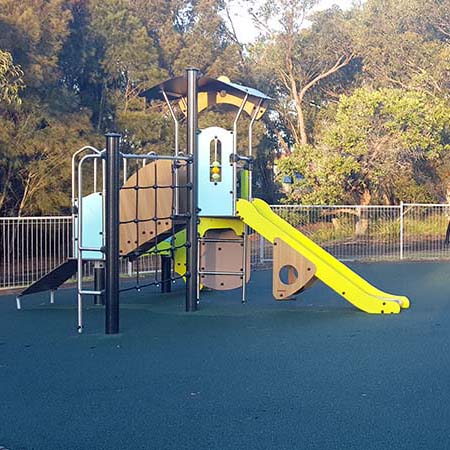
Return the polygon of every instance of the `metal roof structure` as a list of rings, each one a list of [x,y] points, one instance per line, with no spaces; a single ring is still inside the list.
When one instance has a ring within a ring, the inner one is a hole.
[[[243,98],[247,95],[250,102],[256,103],[260,100],[266,101],[272,99],[259,90],[235,83],[232,83],[227,77],[220,77],[217,79],[209,77],[202,77],[198,79],[198,93],[202,92],[211,93],[215,92],[219,93],[223,91],[229,94]],[[141,93],[140,96],[145,97],[148,101],[155,100],[164,100],[164,96],[163,92],[165,92],[169,100],[178,100],[187,96],[187,80],[184,76],[173,78],[165,81]]]

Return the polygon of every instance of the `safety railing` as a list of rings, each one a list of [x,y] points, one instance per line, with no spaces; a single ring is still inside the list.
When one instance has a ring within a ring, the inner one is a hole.
[[[72,228],[73,220],[71,216],[58,216],[46,217],[22,217],[0,218],[0,289],[9,289],[23,287],[32,283],[68,259],[73,256]],[[150,254],[140,258],[139,267],[140,273],[152,273],[160,269],[158,259]],[[120,271],[123,276],[134,276],[136,272],[136,262],[130,262],[126,260],[120,260]],[[83,267],[83,277],[88,280],[94,277],[94,263],[86,262]]]
[[[321,206],[309,205],[273,205],[272,209],[293,226],[339,259],[348,261],[450,260],[450,232],[446,233],[450,222],[450,205],[438,204],[405,204],[393,206],[366,206],[344,205]],[[72,256],[72,216],[56,216],[54,217],[22,217],[0,218],[0,289],[17,288],[29,285]],[[252,266],[255,269],[272,267],[272,245],[257,233],[249,236]],[[139,271],[150,273],[160,270],[160,260],[155,256],[148,255],[140,258]],[[120,263],[121,276],[134,276],[136,272],[136,262],[129,262],[123,258]],[[83,276],[88,279],[93,277],[93,263],[85,263]]]

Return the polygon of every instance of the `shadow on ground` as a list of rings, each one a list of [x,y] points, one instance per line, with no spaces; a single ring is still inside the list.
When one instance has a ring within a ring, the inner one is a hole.
[[[183,286],[166,296],[134,291],[122,295],[121,335],[108,337],[103,334],[104,311],[100,308],[85,307],[85,333],[80,336],[76,333],[75,293],[73,289],[58,290],[57,305],[48,305],[46,295],[23,298],[23,311],[15,311],[14,296],[0,296],[0,445],[12,450],[189,449],[203,450],[272,449],[282,450],[313,449],[449,449],[450,413],[450,290],[447,265],[434,263],[410,264],[354,265],[355,269],[384,290],[411,296],[412,308],[395,316],[371,316],[358,311],[320,284],[293,302],[275,303],[271,297],[271,273],[256,272],[249,287],[248,304],[240,305],[240,291],[223,293],[209,292],[202,296],[201,310],[192,314],[183,313]]]

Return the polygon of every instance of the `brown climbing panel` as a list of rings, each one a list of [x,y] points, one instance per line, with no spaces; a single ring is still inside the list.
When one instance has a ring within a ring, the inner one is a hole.
[[[279,238],[275,238],[273,246],[273,296],[278,300],[287,300],[300,291],[309,287],[316,281],[315,277],[316,269],[315,265]],[[283,269],[287,271],[287,284],[282,281],[280,274]]]
[[[243,242],[233,242],[233,240],[240,239],[232,230],[219,230],[208,230],[205,234],[204,238],[224,241],[222,242],[200,242],[200,270],[211,272],[243,272],[243,259],[244,251]],[[243,274],[241,275],[201,275],[200,281],[203,286],[216,290],[229,290],[242,287]],[[250,278],[250,250],[247,253],[247,283]]]
[[[156,236],[169,233],[172,229],[172,221],[170,217],[172,213],[173,191],[170,187],[173,183],[172,168],[172,161],[158,160],[146,165],[128,179],[123,187],[134,187],[137,183],[141,189],[120,189],[120,221],[125,223],[120,225],[120,255],[127,255],[144,247],[147,243],[155,241]],[[140,221],[136,225],[135,218]]]

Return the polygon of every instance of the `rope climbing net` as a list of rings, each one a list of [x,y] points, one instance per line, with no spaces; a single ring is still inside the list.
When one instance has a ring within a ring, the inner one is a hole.
[[[119,257],[125,257],[134,262],[135,270],[134,283],[129,280],[121,283],[119,292],[135,291],[154,286],[164,288],[178,280],[190,274],[187,264],[185,274],[179,274],[171,269],[171,264],[177,251],[182,252],[190,246],[183,231],[191,219],[191,215],[187,209],[187,197],[192,185],[188,178],[188,165],[192,163],[192,158],[181,154],[177,156],[163,156],[150,153],[144,155],[122,154],[122,168],[124,183],[120,188],[119,217],[119,232],[120,236]],[[155,257],[156,269],[152,276],[142,270],[140,256],[150,255]],[[127,172],[133,173],[128,179]]]

